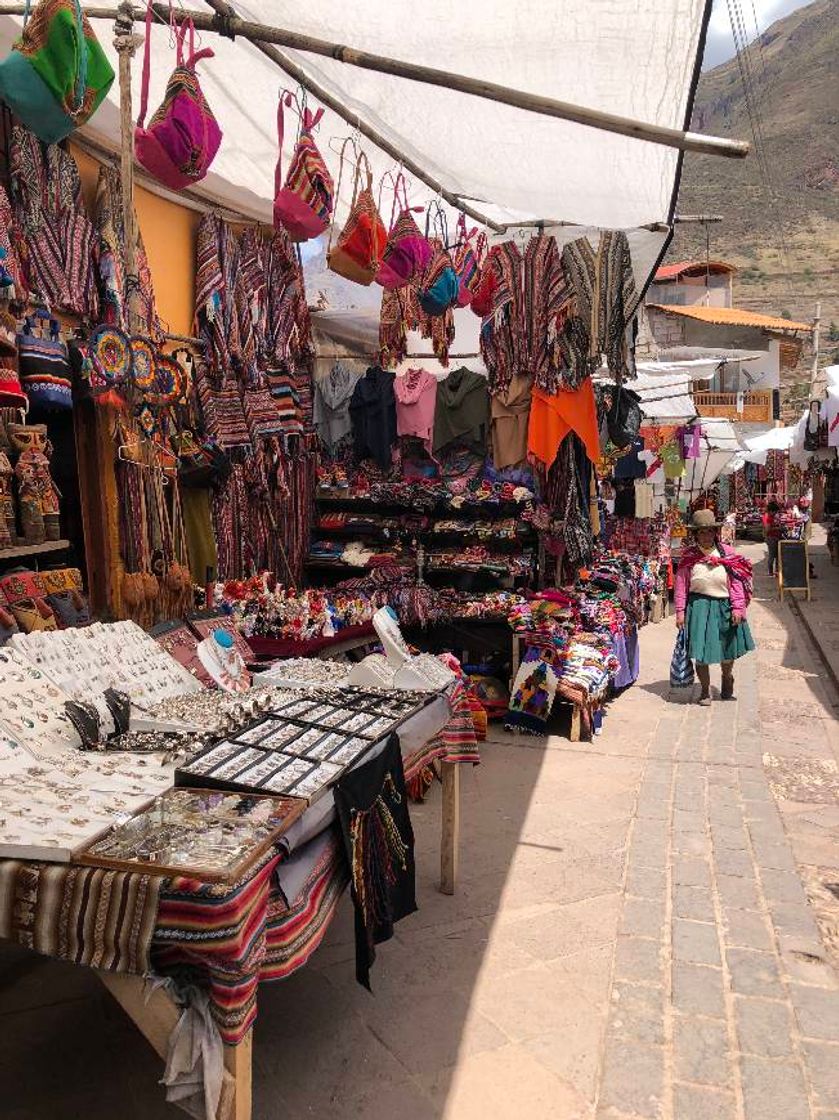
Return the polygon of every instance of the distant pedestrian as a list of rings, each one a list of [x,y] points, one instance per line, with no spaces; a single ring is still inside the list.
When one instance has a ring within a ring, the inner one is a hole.
[[[674,596],[677,626],[686,630],[687,656],[694,660],[701,689],[699,703],[704,706],[710,705],[710,664],[721,664],[721,699],[734,699],[734,661],[755,647],[746,617],[752,591],[752,564],[719,539],[719,524],[711,510],[699,510],[694,513],[690,526],[692,537],[682,556],[676,575]]]
[[[767,556],[768,574],[771,576],[775,575],[777,567],[779,542],[782,535],[781,507],[777,501],[770,499],[767,503],[765,512],[762,519],[765,541],[767,545]]]
[[[793,510],[799,530],[799,538],[807,544],[809,549],[812,533],[812,518],[811,501],[808,495],[801,495]],[[812,580],[817,578],[812,560],[809,560],[809,575]]]

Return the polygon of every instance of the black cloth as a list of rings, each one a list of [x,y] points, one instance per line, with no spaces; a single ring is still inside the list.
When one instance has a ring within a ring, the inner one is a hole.
[[[616,482],[615,491],[615,507],[614,511],[616,517],[634,519],[636,510],[635,503],[635,491],[634,482],[624,480],[620,482]]]
[[[643,480],[646,476],[647,464],[638,458],[638,453],[644,449],[644,440],[640,437],[633,440],[627,453],[616,460],[614,468],[614,479],[634,479]]]
[[[335,802],[351,873],[351,892],[355,909],[356,979],[370,990],[369,971],[375,959],[375,945],[392,938],[394,924],[417,909],[415,891],[414,837],[409,814],[402,759],[398,736],[392,733],[381,755],[343,775],[334,788]]]
[[[392,450],[397,438],[396,403],[394,389],[395,373],[372,366],[358,382],[350,400],[349,410],[352,429],[354,454],[358,462],[369,457],[383,470],[388,470],[392,465]]]

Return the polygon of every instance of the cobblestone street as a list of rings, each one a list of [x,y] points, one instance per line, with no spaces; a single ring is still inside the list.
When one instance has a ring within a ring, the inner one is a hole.
[[[261,988],[254,1046],[255,1119],[544,1120],[839,1120],[839,852],[836,691],[796,611],[775,601],[758,546],[745,549],[761,562],[750,616],[759,650],[737,664],[737,703],[714,702],[710,709],[669,701],[667,677],[674,636],[673,618],[641,631],[641,677],[612,707],[595,743],[571,743],[561,734],[535,740],[493,731],[480,767],[462,775],[461,872],[454,898],[438,893],[440,790],[411,810],[417,841],[419,912],[398,925],[395,939],[378,949],[372,996],[354,982],[352,911],[345,901],[322,949],[291,980]],[[163,1101],[158,1059],[88,971],[4,949],[0,958],[0,1089],[3,1120],[171,1120],[183,1114]],[[839,612],[839,577],[820,549],[814,602],[801,607],[814,633]]]
[[[807,898],[807,884],[816,898],[826,882],[839,878],[835,713],[809,654],[805,637],[789,607],[779,608],[765,580],[751,614],[759,653],[738,664],[737,703],[704,708],[672,706],[661,714],[651,738],[629,841],[624,897],[596,1116],[793,1120],[839,1116],[839,995],[837,977]],[[832,906],[822,907],[825,943],[832,938]]]

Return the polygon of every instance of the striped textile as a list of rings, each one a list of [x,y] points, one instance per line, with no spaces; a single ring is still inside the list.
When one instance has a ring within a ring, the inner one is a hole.
[[[162,891],[153,948],[153,967],[162,973],[196,971],[208,980],[212,1012],[226,1044],[235,1044],[243,1038],[256,1018],[256,995],[259,981],[284,979],[306,963],[322,941],[349,877],[339,833],[333,829],[320,859],[311,872],[298,898],[288,905],[276,886],[275,872],[281,856],[270,854],[252,876],[232,888],[211,887],[185,879],[171,880]]]
[[[58,864],[28,863],[4,859],[0,864],[0,939],[8,940],[43,954],[74,963],[118,972],[145,973],[150,967],[150,949],[158,906],[158,897],[162,881],[159,877]]]
[[[465,686],[458,680],[450,695],[451,718],[441,732],[411,755],[403,759],[405,778],[411,796],[418,800],[431,783],[427,771],[435,760],[457,763],[469,763],[475,765],[480,764],[480,753],[473,723],[468,692]]]

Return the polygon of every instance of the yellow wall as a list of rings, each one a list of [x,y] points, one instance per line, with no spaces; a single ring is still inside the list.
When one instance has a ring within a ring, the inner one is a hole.
[[[201,218],[200,213],[162,198],[136,185],[135,190],[135,206],[153,278],[158,313],[169,333],[193,335],[196,231]],[[100,166],[94,158],[74,147],[72,151],[79,168],[85,199],[91,210]]]

